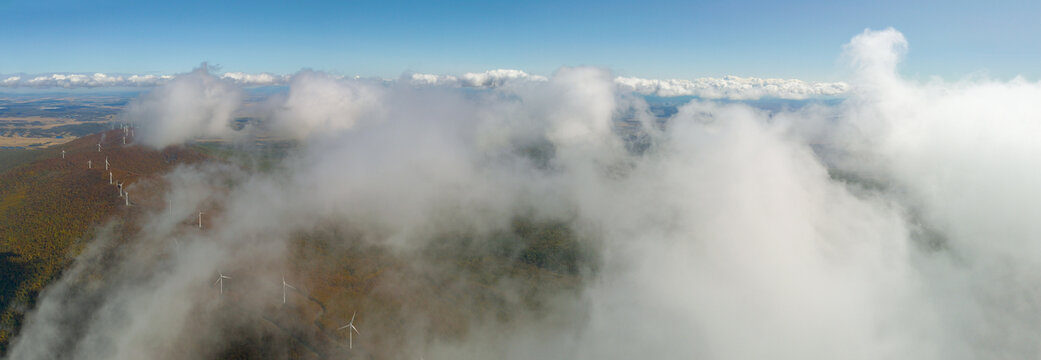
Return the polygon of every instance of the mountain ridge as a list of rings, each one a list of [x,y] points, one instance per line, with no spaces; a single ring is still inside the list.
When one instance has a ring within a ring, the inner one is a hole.
[[[118,216],[129,216],[133,213],[115,183],[122,183],[126,186],[147,178],[153,178],[179,164],[202,161],[205,155],[183,147],[154,150],[131,143],[123,146],[123,130],[119,129],[85,136],[62,145],[41,150],[17,150],[38,152],[24,156],[24,162],[15,164],[0,173],[0,235],[0,310],[0,354],[6,353],[13,337],[22,325],[24,318],[46,286],[61,276],[62,272],[83,249],[96,227]],[[156,198],[156,193],[143,193],[131,198],[131,205]],[[106,156],[111,166],[105,171]],[[109,171],[114,183],[109,184]]]

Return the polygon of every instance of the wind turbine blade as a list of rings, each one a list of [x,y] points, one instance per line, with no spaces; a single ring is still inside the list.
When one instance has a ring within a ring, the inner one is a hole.
[[[355,327],[352,324],[351,328],[352,330],[353,328],[354,332],[359,334],[360,336],[360,331]]]
[[[352,324],[353,324],[354,318],[355,320],[356,313],[355,311],[352,315],[352,317],[349,323]]]
[[[346,328],[350,325],[346,325],[344,326],[340,327],[336,330],[341,330]]]
[[[212,284],[218,284],[216,283],[220,282],[221,278],[219,278]]]
[[[285,286],[287,286],[289,288],[296,290],[296,288],[290,285],[286,284]]]

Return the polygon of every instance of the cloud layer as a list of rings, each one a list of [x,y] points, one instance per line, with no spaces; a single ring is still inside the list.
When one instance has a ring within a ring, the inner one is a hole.
[[[355,270],[358,263],[387,261],[401,276],[378,277],[376,288],[406,298],[432,298],[439,311],[404,305],[375,315],[376,303],[349,292],[325,295],[358,309],[367,320],[350,354],[377,358],[618,359],[649,358],[750,359],[955,359],[1039,357],[1041,330],[1041,242],[1040,144],[1034,139],[1041,128],[1041,83],[988,81],[913,83],[898,77],[896,68],[907,44],[900,32],[889,29],[857,34],[844,49],[855,76],[844,103],[769,111],[738,103],[692,100],[667,119],[654,119],[643,99],[620,87],[608,70],[564,67],[548,78],[514,83],[508,79],[487,92],[459,92],[464,80],[408,76],[407,81],[450,82],[453,86],[417,86],[302,72],[292,78],[287,95],[270,100],[266,131],[299,140],[299,146],[270,172],[251,172],[225,163],[183,167],[166,176],[165,206],[146,214],[140,229],[118,248],[104,232],[62,280],[46,292],[11,351],[11,359],[62,358],[92,359],[215,358],[252,336],[277,339],[286,336],[258,319],[280,313],[276,279],[295,268],[292,261],[316,261],[322,254],[300,255],[288,249],[326,237],[321,252],[369,249],[386,257],[344,257],[335,266]],[[460,238],[468,245],[452,249],[474,259],[519,217],[563,226],[595,259],[577,275],[574,291],[529,292],[522,279],[508,277],[478,290],[464,286],[474,280],[459,266],[441,264],[426,250]],[[228,136],[226,110],[238,101],[234,84],[203,69],[158,87],[128,119],[173,135],[145,141],[158,147],[200,136]],[[208,286],[220,270],[241,281],[225,302]],[[189,224],[199,210],[219,209],[202,232]],[[321,313],[313,322],[332,328],[350,314]],[[490,315],[481,311],[479,296],[493,297],[498,305]],[[427,281],[444,288],[445,293],[412,292]],[[463,319],[462,330],[448,331],[444,319]],[[107,245],[116,260],[98,261]],[[183,116],[170,108],[195,109]],[[526,306],[532,295],[540,306]]]
[[[98,73],[89,74],[61,73],[54,74],[18,75],[0,75],[0,87],[17,88],[21,87],[32,88],[63,88],[67,89],[80,88],[130,87],[153,87],[164,84],[180,76],[186,76],[190,74],[168,75],[122,75]],[[243,86],[255,86],[284,84],[287,80],[286,76],[267,73],[251,74],[236,72],[228,72],[217,76]]]
[[[635,92],[639,94],[667,97],[678,96],[694,96],[709,99],[724,99],[747,100],[763,98],[802,99],[829,96],[842,96],[850,87],[844,83],[815,83],[792,79],[768,79],[749,77],[728,76],[723,78],[700,78],[692,80],[674,79],[663,80],[628,77],[617,77],[613,80],[622,90]],[[111,75],[96,73],[92,74],[72,74],[16,75],[0,76],[0,87],[57,88],[140,87],[153,87],[170,81],[180,75]],[[434,86],[447,87],[492,88],[529,83],[539,83],[548,81],[548,77],[529,74],[520,70],[498,69],[476,73],[466,73],[461,76],[413,73],[408,74],[397,80],[381,80],[388,83],[399,82],[420,87]],[[253,74],[237,72],[227,72],[216,76],[243,86],[288,85],[294,76],[265,73]]]
[[[638,93],[665,97],[678,96],[694,96],[707,99],[727,99],[744,100],[764,98],[799,99],[828,96],[839,96],[845,94],[849,89],[849,85],[841,82],[829,83],[815,83],[792,79],[768,79],[749,77],[728,76],[721,78],[700,78],[692,80],[671,79],[667,80],[644,79],[629,77],[619,77],[614,80],[620,85],[629,88]]]

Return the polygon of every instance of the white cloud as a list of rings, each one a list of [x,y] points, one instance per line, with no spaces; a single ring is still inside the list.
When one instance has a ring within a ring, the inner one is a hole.
[[[460,85],[459,80],[457,77],[449,75],[424,74],[418,73],[411,73],[405,79],[411,84],[417,86],[448,86],[455,87]]]
[[[77,88],[143,86],[154,86],[169,78],[167,77],[152,75],[135,75],[127,76],[96,73],[92,74],[58,74],[38,75],[25,77],[19,76],[12,77],[0,84],[5,87],[24,87],[47,88],[57,87],[62,88]]]
[[[766,97],[788,99],[802,99],[825,96],[842,96],[849,90],[849,86],[844,82],[821,83],[804,81],[796,79],[782,79],[727,76],[722,78],[674,79],[661,80],[632,77],[617,77],[613,81],[624,90],[646,95],[653,95],[666,97],[690,95],[708,99],[752,100]],[[538,75],[532,75],[520,70],[499,69],[476,73],[466,73],[460,76],[413,73],[404,78],[412,85],[421,86],[471,87],[478,88],[497,88],[514,84],[547,82],[548,78]]]
[[[303,71],[293,76],[289,86],[289,90],[283,99],[273,99],[280,102],[271,115],[274,120],[272,128],[276,133],[296,138],[305,138],[310,136],[334,133],[352,128],[360,121],[367,119],[371,120],[378,119],[383,108],[383,96],[385,89],[382,85],[368,80],[350,79],[309,71]]]
[[[820,96],[836,96],[845,94],[849,89],[848,85],[842,82],[828,83],[816,83],[793,79],[778,79],[747,77],[727,76],[722,78],[700,78],[692,80],[677,79],[661,80],[630,77],[619,77],[615,79],[618,84],[640,94],[661,96],[665,97],[689,95],[707,99],[725,99],[746,100],[757,99],[767,97],[789,99],[803,99]]]
[[[212,136],[229,137],[235,134],[231,127],[234,112],[240,105],[244,96],[242,90],[231,81],[211,75],[205,65],[190,73],[177,76],[131,102],[121,115],[122,120],[140,126],[137,134],[143,143],[159,148],[180,143],[199,136]]]
[[[723,78],[673,79],[662,80],[631,77],[618,77],[613,80],[623,89],[645,95],[668,96],[691,95],[709,99],[725,99],[746,100],[767,97],[790,99],[802,99],[820,96],[841,96],[849,90],[849,86],[843,82],[825,83],[808,82],[795,79],[780,79],[728,76]],[[102,73],[88,74],[67,74],[57,73],[37,75],[14,75],[1,82],[0,87],[70,88],[119,87],[153,87],[169,81],[179,75],[111,75]],[[497,69],[481,72],[473,72],[457,75],[410,73],[396,80],[413,86],[431,86],[485,88],[497,88],[505,86],[546,82],[549,78],[513,69]],[[283,75],[268,73],[227,72],[218,76],[243,86],[289,85],[294,75]],[[393,84],[394,80],[384,81]]]
[[[238,84],[246,86],[255,85],[276,85],[285,84],[288,80],[290,76],[267,73],[252,74],[240,72],[229,72],[221,75],[221,78],[231,80]]]
[[[131,87],[152,87],[164,84],[181,75],[165,75],[143,74],[126,75],[97,73],[54,73],[52,74],[20,75],[13,75],[0,82],[0,87],[15,88],[19,87],[38,88],[68,88]],[[275,85],[285,84],[289,76],[265,73],[255,74],[236,72],[230,72],[219,75],[222,79],[226,79],[240,85],[246,86]]]
[[[546,77],[538,75],[532,75],[520,70],[506,69],[497,69],[476,73],[474,72],[466,73],[460,76],[414,73],[409,75],[405,78],[411,85],[428,86],[465,87],[488,88],[497,88],[511,83],[528,82],[544,82],[548,80]]]
[[[502,86],[508,83],[518,81],[523,81],[544,82],[548,80],[546,77],[538,75],[531,75],[521,70],[501,69],[497,69],[478,73],[467,73],[463,75],[461,79],[463,86],[472,87],[481,87],[492,88]]]
[[[1036,141],[1041,128],[1041,83],[1015,79],[1006,82],[978,79],[950,83],[937,80],[922,85],[899,77],[897,67],[909,45],[901,33],[893,29],[867,31],[853,38],[845,48],[847,57],[856,72],[851,101],[843,110],[841,126],[834,138],[836,144],[845,144],[849,156],[841,167],[886,183],[922,220],[942,235],[943,245],[952,257],[922,264],[922,272],[930,277],[933,310],[944,314],[945,327],[960,330],[947,336],[962,337],[951,351],[966,353],[974,352],[980,357],[1038,357],[1039,349],[1034,339],[1041,336],[1041,299],[1036,286],[1041,280],[1041,244],[1036,236],[1041,233],[1041,223],[1035,220],[1041,215],[1041,171],[1041,142]]]

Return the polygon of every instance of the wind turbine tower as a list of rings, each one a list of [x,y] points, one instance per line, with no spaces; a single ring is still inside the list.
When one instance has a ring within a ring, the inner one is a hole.
[[[360,336],[360,332],[357,329],[353,324],[356,315],[356,311],[352,316],[351,321],[346,325],[339,328],[337,329],[340,330],[347,329],[347,330],[349,337],[349,348],[353,349],[353,339],[351,331],[355,331],[354,332],[359,334]]]
[[[92,165],[91,160],[88,160],[88,169],[91,169],[92,167]]]
[[[283,304],[286,304],[287,298],[287,288],[290,288],[296,290],[296,288],[288,284],[285,280],[284,275],[282,276],[283,294]]]
[[[199,229],[202,229],[202,214],[203,216],[204,212],[199,212],[198,215],[198,225]]]
[[[217,280],[213,283],[215,284],[219,284],[220,288],[220,293],[222,296],[223,292],[223,280],[226,279],[232,279],[230,278],[232,277],[223,275],[221,272],[218,272],[219,275]]]

